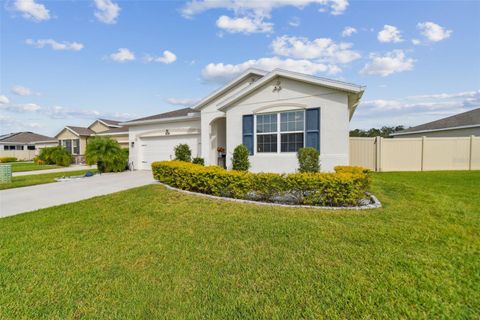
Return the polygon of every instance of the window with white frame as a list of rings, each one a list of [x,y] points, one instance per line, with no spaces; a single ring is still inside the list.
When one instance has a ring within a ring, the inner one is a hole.
[[[296,152],[304,146],[305,113],[301,110],[259,115],[256,116],[256,132],[257,152],[262,153],[271,152],[275,153],[280,152],[285,153],[292,152]],[[280,122],[280,126],[276,125]],[[280,142],[280,147],[277,146]]]

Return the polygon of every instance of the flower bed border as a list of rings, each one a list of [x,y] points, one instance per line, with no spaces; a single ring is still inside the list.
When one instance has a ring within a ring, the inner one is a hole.
[[[155,183],[163,186],[170,190],[172,190],[191,195],[199,196],[216,200],[228,201],[242,203],[259,205],[268,206],[274,206],[290,208],[306,208],[311,209],[334,210],[364,210],[377,209],[382,207],[381,202],[373,194],[367,193],[373,203],[366,205],[362,206],[340,207],[321,206],[303,205],[293,205],[287,204],[266,202],[249,200],[240,199],[217,196],[185,190],[179,189],[158,181],[155,181]]]

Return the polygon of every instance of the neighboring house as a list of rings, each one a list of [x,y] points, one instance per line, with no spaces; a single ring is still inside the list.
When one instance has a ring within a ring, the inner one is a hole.
[[[231,168],[231,159],[234,148],[241,144],[246,145],[250,152],[251,170],[255,172],[295,172],[298,167],[297,150],[302,147],[314,147],[320,151],[321,171],[332,171],[336,165],[348,165],[349,157],[349,122],[364,92],[364,87],[352,84],[278,69],[269,72],[251,69],[206,97],[193,107],[138,119],[123,123],[129,127],[130,161],[136,169],[150,169],[153,161],[173,159],[173,147],[181,142],[190,145],[193,157],[199,156],[204,158],[206,165],[223,165],[225,160],[227,168]],[[225,154],[219,151],[225,150]]]
[[[74,157],[76,162],[83,162],[87,144],[89,139],[94,136],[108,136],[117,141],[124,147],[128,148],[128,129],[120,125],[118,121],[103,119],[97,119],[88,127],[66,126],[54,137],[58,139],[58,143],[67,149]]]
[[[455,115],[445,118],[424,124],[409,128],[408,129],[391,134],[392,137],[397,138],[409,138],[426,136],[424,137],[459,137],[480,136],[480,108],[478,108],[473,110]]]
[[[16,133],[12,133],[0,136],[0,157],[14,157],[20,160],[32,160],[35,156],[39,154],[40,150],[45,147],[56,146],[58,142],[54,138],[30,132],[18,132]]]

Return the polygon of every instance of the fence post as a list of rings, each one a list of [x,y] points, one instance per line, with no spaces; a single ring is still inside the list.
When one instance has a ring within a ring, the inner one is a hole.
[[[425,150],[425,143],[426,137],[424,136],[422,136],[422,140],[421,153],[421,171],[424,171],[424,166]]]
[[[473,150],[473,140],[474,136],[472,135],[470,136],[470,140],[469,157],[469,170],[472,170],[472,158],[473,154],[472,156]]]
[[[379,172],[381,171],[381,138],[382,137],[378,136],[376,138],[376,171]]]

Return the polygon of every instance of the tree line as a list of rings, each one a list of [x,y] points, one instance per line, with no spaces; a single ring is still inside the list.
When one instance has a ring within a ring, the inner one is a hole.
[[[366,130],[359,129],[351,130],[350,133],[350,137],[374,137],[378,136],[383,137],[388,137],[393,133],[404,130],[406,128],[402,125],[398,125],[400,126],[384,126],[380,128],[373,128]]]

